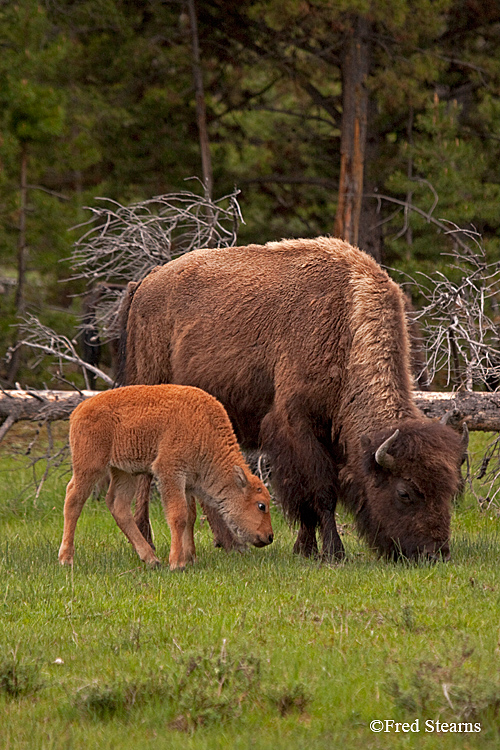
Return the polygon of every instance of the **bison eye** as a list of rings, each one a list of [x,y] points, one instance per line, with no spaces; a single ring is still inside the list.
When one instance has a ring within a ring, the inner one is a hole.
[[[411,498],[409,493],[406,489],[402,488],[397,488],[397,493],[400,499],[404,502],[410,502]]]
[[[266,505],[263,503],[259,502],[258,504],[257,502],[258,507],[261,512],[266,512]]]

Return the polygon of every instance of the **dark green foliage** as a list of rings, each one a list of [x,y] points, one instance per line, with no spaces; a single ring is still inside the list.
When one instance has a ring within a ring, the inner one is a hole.
[[[0,693],[3,693],[10,698],[20,698],[31,694],[41,689],[42,685],[39,674],[40,669],[38,664],[20,659],[15,652],[13,656],[5,658],[0,664]]]
[[[227,654],[224,646],[222,652],[216,656],[212,650],[181,657],[174,673],[168,674],[162,671],[146,680],[133,682],[120,679],[102,684],[96,682],[82,688],[73,695],[72,704],[80,715],[93,720],[125,719],[134,710],[143,707],[147,704],[161,702],[170,718],[169,726],[171,730],[192,731],[198,727],[226,722],[239,716],[244,703],[255,701],[260,685],[260,661],[252,656],[236,658]],[[299,707],[304,698],[292,692],[279,698],[276,702],[281,715]]]
[[[377,237],[384,262],[410,272],[448,265],[439,255],[450,248],[450,239],[428,219],[390,200],[402,202],[463,226],[471,223],[481,234],[492,261],[499,257],[500,141],[500,13],[497,2],[471,3],[466,0],[391,0],[387,2],[313,2],[244,0],[236,4],[213,0],[196,0],[216,199],[238,187],[245,223],[238,234],[240,243],[333,233],[339,181],[344,44],[360,16],[370,24],[370,74],[366,83],[370,98],[362,223],[367,237]],[[27,311],[48,320],[64,310],[63,331],[74,335],[83,283],[61,283],[71,272],[61,259],[67,258],[78,233],[67,231],[86,218],[82,208],[103,195],[126,204],[186,188],[185,178],[201,174],[187,15],[182,3],[110,0],[52,1],[18,0],[0,7],[0,107],[0,278],[15,279],[19,223],[20,160],[24,148],[28,158],[28,204],[26,213]],[[0,293],[0,357],[14,338],[14,286]],[[51,372],[33,375],[34,358],[27,356],[19,379],[54,385]]]
[[[134,708],[140,707],[149,701],[158,699],[164,700],[169,698],[169,685],[168,680],[149,679],[149,681],[135,682],[124,680],[118,680],[114,682],[101,684],[95,683],[84,687],[73,696],[73,706],[81,716],[88,719],[101,721],[116,718],[123,719],[127,717]]]
[[[291,713],[303,714],[311,699],[309,692],[305,686],[301,683],[297,683],[290,686],[275,690],[270,694],[269,698],[271,702],[278,710],[281,717]]]
[[[426,719],[435,716],[440,716],[442,721],[450,722],[482,722],[496,720],[500,712],[500,682],[481,679],[468,665],[468,661],[474,652],[465,645],[461,652],[450,658],[447,664],[435,660],[421,661],[417,669],[407,678],[393,678],[387,682],[386,688],[393,700],[394,706],[405,714]]]

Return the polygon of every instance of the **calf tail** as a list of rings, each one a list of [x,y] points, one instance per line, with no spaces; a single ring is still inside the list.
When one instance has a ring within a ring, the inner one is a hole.
[[[119,309],[118,314],[119,345],[118,348],[118,364],[116,377],[114,387],[118,387],[127,385],[127,342],[128,332],[127,327],[129,312],[135,293],[141,282],[130,281],[127,285],[124,296]]]

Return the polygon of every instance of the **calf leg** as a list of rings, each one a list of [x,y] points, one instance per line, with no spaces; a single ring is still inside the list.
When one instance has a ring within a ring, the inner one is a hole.
[[[153,466],[155,473],[159,480],[162,503],[171,534],[171,545],[169,557],[170,570],[184,569],[187,563],[193,562],[195,557],[193,527],[197,509],[193,508],[194,501],[193,497],[186,498],[184,481],[178,478],[174,478],[162,472],[161,467]]]
[[[137,483],[136,498],[136,506],[134,518],[136,524],[145,540],[146,540],[154,551],[155,547],[153,541],[153,534],[149,516],[149,507],[151,487],[152,478],[148,475],[141,475],[138,479]]]
[[[72,565],[74,556],[74,540],[76,525],[84,505],[95,485],[105,474],[105,470],[98,470],[85,473],[79,471],[74,473],[67,486],[64,507],[64,527],[63,536],[59,552],[58,558],[61,564]]]
[[[137,478],[125,472],[113,468],[111,472],[111,481],[106,498],[106,502],[117,524],[129,540],[137,553],[141,560],[154,567],[161,564],[153,550],[141,533],[134,520],[131,509],[132,502],[136,491]]]
[[[194,537],[194,526],[196,519],[196,498],[192,495],[186,495],[187,511],[187,521],[182,540],[182,544],[183,556],[185,563],[190,562],[195,562],[196,556]]]
[[[149,514],[150,493],[151,483],[151,477],[144,475],[139,478],[137,485],[136,506],[134,518],[137,525],[143,536],[154,550],[155,548]],[[220,513],[215,509],[202,503],[203,511],[207,518],[210,527],[214,536],[214,543],[216,547],[220,547],[227,551],[235,549],[240,550],[244,547],[229,528]]]

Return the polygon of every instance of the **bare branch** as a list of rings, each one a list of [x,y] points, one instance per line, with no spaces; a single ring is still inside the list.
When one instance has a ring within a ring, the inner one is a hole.
[[[446,230],[456,241],[459,234],[465,236],[468,242],[459,241],[452,252],[447,254],[450,259],[450,279],[438,271],[431,275],[419,273],[411,281],[425,301],[422,309],[416,316],[420,321],[426,341],[427,365],[432,379],[440,369],[447,369],[447,386],[464,387],[471,392],[475,385],[486,386],[488,390],[497,390],[500,386],[500,327],[497,320],[500,292],[500,266],[497,262],[489,263],[479,235],[475,230],[462,230],[454,225]]]
[[[379,202],[386,201],[401,206],[406,209],[412,210],[425,219],[429,223],[431,223],[446,233],[450,233],[447,225],[445,221],[441,221],[433,217],[432,213],[436,205],[435,199],[431,209],[428,213],[414,204],[407,201],[376,192],[374,193],[364,193],[363,198],[376,198]],[[468,252],[471,252],[470,247],[462,240],[458,236],[453,238],[459,246]],[[467,230],[459,230],[465,234]]]
[[[76,242],[71,261],[74,273],[71,279],[86,279],[90,285],[97,281],[126,283],[132,280],[140,281],[153,268],[193,249],[210,245],[217,247],[235,245],[239,224],[243,221],[237,197],[240,191],[236,191],[216,201],[186,191],[157,197],[125,207],[115,201],[104,198],[96,199],[106,201],[106,207],[88,209],[94,215],[80,227],[90,226],[86,233]]]
[[[86,376],[86,371],[92,372],[109,385],[113,385],[113,379],[100,369],[84,361],[78,354],[75,347],[75,342],[45,326],[35,316],[29,315],[19,326],[21,337],[16,346],[24,345],[48,355],[55,357],[61,361],[78,365]],[[86,385],[88,390],[88,381]]]

